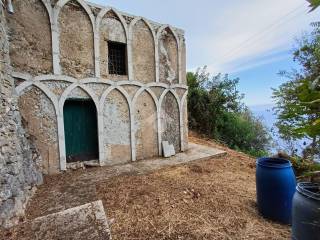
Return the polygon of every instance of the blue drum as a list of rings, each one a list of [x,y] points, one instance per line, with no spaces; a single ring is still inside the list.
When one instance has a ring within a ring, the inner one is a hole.
[[[278,158],[261,158],[257,160],[256,177],[257,201],[258,209],[261,215],[268,219],[276,221],[285,224],[291,224],[292,214],[292,202],[296,187],[296,178],[292,166],[291,162],[287,160]]]

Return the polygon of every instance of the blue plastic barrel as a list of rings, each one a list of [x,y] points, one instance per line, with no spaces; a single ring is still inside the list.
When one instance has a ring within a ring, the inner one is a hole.
[[[320,240],[320,184],[312,183],[299,183],[295,194],[293,199],[292,228],[292,240]]]
[[[294,172],[292,168],[291,162],[287,160],[278,158],[261,158],[257,160],[256,177],[257,199],[257,203],[260,214],[266,218],[282,223],[287,224],[291,224],[292,212],[292,200],[295,192],[296,186],[296,180]]]

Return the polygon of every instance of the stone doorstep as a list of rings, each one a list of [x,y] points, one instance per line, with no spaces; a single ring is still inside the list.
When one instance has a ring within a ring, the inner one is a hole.
[[[99,161],[100,160],[92,160],[90,161],[77,162],[71,163],[67,163],[67,169],[75,170],[80,169],[85,169],[87,167],[98,167],[100,166]]]
[[[59,239],[70,240],[88,240],[92,239],[97,240],[111,240],[111,233],[108,220],[107,219],[102,202],[101,200],[72,208],[52,214],[34,219],[18,225],[11,230],[14,232],[13,238],[8,237],[8,239],[40,240],[55,240]]]

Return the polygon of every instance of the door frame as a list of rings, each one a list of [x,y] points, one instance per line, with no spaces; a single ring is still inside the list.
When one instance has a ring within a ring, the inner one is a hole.
[[[64,105],[70,94],[74,89],[79,88],[84,91],[89,95],[91,100],[93,101],[96,108],[97,116],[97,123],[98,143],[99,165],[104,166],[105,165],[104,161],[103,142],[104,144],[103,135],[103,116],[100,111],[99,104],[99,99],[92,90],[84,85],[80,85],[79,83],[74,83],[65,90],[61,97],[59,101],[58,108],[59,110],[57,115],[58,135],[59,146],[60,168],[61,171],[66,171],[67,169],[66,151],[65,144],[65,139],[64,116]]]
[[[64,126],[65,138],[66,158],[67,164],[79,162],[94,162],[98,161],[99,157],[99,150],[98,127],[98,114],[97,109],[94,102],[91,98],[68,98],[65,102],[63,111],[64,113]],[[92,149],[89,148],[88,156],[83,155],[79,153],[73,153],[78,158],[82,158],[86,160],[77,160],[73,159],[72,161],[68,160],[69,155],[68,150],[73,149],[77,144],[76,152],[83,148],[90,145]],[[90,138],[88,135],[82,136],[84,135],[72,137],[72,142],[69,142],[68,135],[68,131],[70,132],[72,129],[73,134],[77,134],[75,130],[72,126],[79,124],[83,131],[89,130]],[[70,114],[78,117],[71,119],[77,121],[78,123],[66,121],[65,117],[70,116]],[[90,122],[91,128],[86,124],[81,123],[81,121],[89,121],[85,118],[91,118]],[[74,108],[78,111],[69,113],[67,112]],[[72,107],[66,108],[66,104],[71,104]],[[83,112],[81,116],[77,116],[77,113]],[[89,157],[90,154],[95,155],[95,157]]]

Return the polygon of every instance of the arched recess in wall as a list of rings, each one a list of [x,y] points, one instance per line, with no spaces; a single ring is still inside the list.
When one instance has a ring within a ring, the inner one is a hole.
[[[74,77],[79,79],[94,76],[95,72],[94,63],[94,38],[92,17],[92,13],[82,6],[87,3],[80,4],[78,1],[72,0],[66,3],[59,12],[58,22],[60,33],[59,37],[60,57],[60,62],[62,74]]]
[[[178,40],[172,29],[169,26],[159,29],[158,35],[159,69],[159,81],[168,84],[179,84],[179,71],[178,66],[179,62],[178,45]]]
[[[167,141],[170,143],[168,144],[173,144],[176,152],[180,152],[181,148],[180,125],[180,116],[179,105],[176,98],[170,90],[169,92],[165,93],[164,97],[161,100],[161,111],[160,115],[161,121],[161,141]]]
[[[157,120],[157,108],[153,98],[147,91],[143,91],[138,97],[135,102],[134,109],[134,129],[135,139],[136,159],[140,160],[154,157],[159,155],[158,141]]]
[[[111,42],[117,43],[123,46],[127,51],[127,34],[125,24],[123,17],[114,10],[110,8],[107,12],[103,10],[99,13],[97,21],[97,25],[99,33],[100,43],[99,41],[100,49],[100,75],[105,78],[115,81],[128,80],[128,68],[127,55],[125,60],[126,64],[126,74],[122,75],[109,74],[109,63],[108,59],[109,53],[108,43]]]
[[[134,25],[131,26],[132,42],[132,57],[133,73],[134,79],[140,82],[145,83],[156,82],[155,55],[155,40],[154,42],[155,35],[150,26],[144,19],[140,19],[134,22]]]
[[[11,15],[7,18],[9,27],[13,31],[10,31],[10,52],[11,64],[15,72],[23,72],[35,75],[52,73],[53,69],[52,59],[51,28],[50,18],[46,7],[41,0],[15,0],[14,2],[15,14]]]
[[[103,146],[105,154],[106,160],[105,164],[110,165],[125,163],[131,161],[131,139],[130,128],[131,130],[130,121],[130,113],[129,104],[124,94],[117,89],[113,89],[106,97],[102,108],[103,118],[103,139],[104,143]]]
[[[29,135],[31,140],[39,151],[42,158],[42,169],[45,174],[54,174],[60,172],[59,156],[57,124],[56,109],[53,103],[43,90],[34,85],[31,85],[18,94],[20,94],[18,102],[23,124]]]

